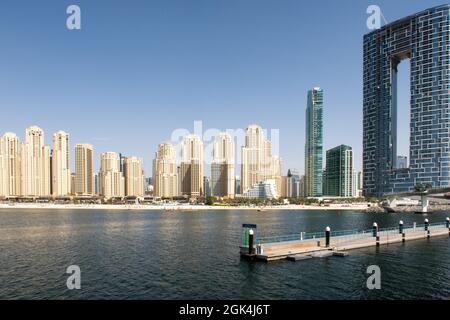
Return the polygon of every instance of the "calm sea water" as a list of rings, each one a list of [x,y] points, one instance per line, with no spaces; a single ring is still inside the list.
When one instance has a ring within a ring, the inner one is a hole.
[[[330,225],[334,230],[369,229],[375,220],[382,227],[395,226],[401,218],[406,224],[416,221],[422,224],[424,216],[411,214],[371,214],[355,212],[323,211],[217,211],[183,212],[134,211],[17,210],[0,210],[0,299],[450,299],[450,238],[443,237],[351,251],[349,256],[344,258],[333,257],[295,262],[283,261],[268,263],[249,262],[238,258],[241,223],[257,223],[263,235],[319,231]],[[366,289],[366,267],[374,264],[381,267],[382,290],[370,290]],[[81,290],[68,290],[66,286],[66,267],[76,264],[81,267]],[[445,221],[446,212],[427,215],[431,222]]]

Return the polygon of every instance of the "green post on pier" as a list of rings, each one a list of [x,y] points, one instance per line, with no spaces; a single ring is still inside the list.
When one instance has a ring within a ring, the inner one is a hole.
[[[242,226],[241,239],[241,243],[242,247],[248,247],[249,251],[250,254],[254,252],[254,248],[250,248],[255,246],[255,244],[258,244],[258,232],[257,225],[255,224],[243,224]],[[253,238],[251,239],[251,244],[250,242],[250,238]]]

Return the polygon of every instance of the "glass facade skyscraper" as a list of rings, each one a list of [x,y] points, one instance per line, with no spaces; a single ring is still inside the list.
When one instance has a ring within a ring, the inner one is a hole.
[[[322,187],[323,163],[323,90],[317,87],[308,91],[306,116],[305,151],[305,190],[306,196],[313,197],[317,197],[322,196],[323,192]]]
[[[352,147],[345,145],[341,145],[326,151],[326,175],[324,193],[328,196],[349,197],[353,197],[355,194],[354,176],[353,155]]]
[[[388,24],[364,36],[364,49],[363,128],[363,186],[365,195],[381,196],[385,194],[411,191],[417,183],[429,183],[435,188],[449,187],[450,183],[450,75],[449,71],[450,53],[449,27],[450,5],[437,6]],[[410,79],[411,97],[409,168],[400,170],[397,166],[397,69],[399,62],[409,58],[411,67]]]

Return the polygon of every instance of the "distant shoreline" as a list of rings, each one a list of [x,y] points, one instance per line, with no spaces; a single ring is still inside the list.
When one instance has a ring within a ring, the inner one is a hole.
[[[179,211],[193,211],[216,210],[251,210],[256,211],[285,210],[332,210],[365,211],[369,209],[366,204],[345,205],[339,204],[326,206],[304,205],[285,205],[260,207],[240,206],[219,206],[197,205],[119,205],[97,204],[38,204],[34,203],[30,204],[26,203],[16,203],[14,204],[0,204],[0,209],[32,209],[69,210],[130,210],[134,211],[141,210]]]

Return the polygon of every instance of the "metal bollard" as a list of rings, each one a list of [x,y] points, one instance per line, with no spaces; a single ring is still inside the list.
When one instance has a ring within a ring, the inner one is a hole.
[[[263,248],[261,244],[262,243],[258,243],[257,248],[257,254],[261,255],[262,253],[263,255]]]
[[[325,236],[326,234],[326,247],[329,247],[330,245],[330,239],[331,231],[330,227],[326,227]]]
[[[373,237],[377,237],[378,233],[378,226],[376,222],[374,222],[373,225],[372,231]]]
[[[449,237],[450,235],[450,219],[448,216],[446,219],[446,227],[448,228],[449,232]]]
[[[425,219],[424,224],[424,228],[426,232],[427,230],[427,238],[430,238],[430,233],[429,224],[429,220],[427,219]]]
[[[253,245],[254,237],[254,233],[253,229],[250,229],[249,232],[249,242],[248,240],[249,246],[249,254],[251,255],[253,252]]]
[[[378,232],[379,228],[378,230],[378,224],[375,222],[374,222],[372,231],[373,233],[373,235],[376,239],[376,246],[379,246],[380,244],[380,240]]]
[[[402,236],[402,242],[405,242],[404,224],[404,223],[401,219],[399,222],[399,234],[403,235]]]

